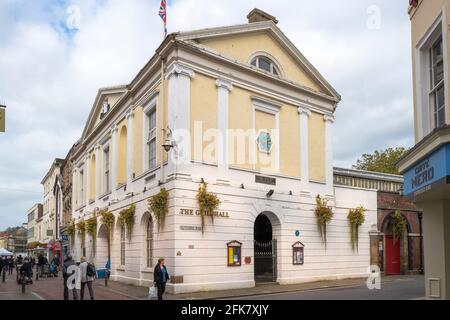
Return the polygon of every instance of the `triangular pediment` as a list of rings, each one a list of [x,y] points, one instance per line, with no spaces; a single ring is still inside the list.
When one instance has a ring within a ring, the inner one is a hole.
[[[337,92],[284,34],[272,21],[265,21],[241,25],[209,29],[180,33],[177,37],[177,39],[206,48],[220,55],[237,61],[243,63],[250,64],[252,58],[259,54],[265,55],[275,61],[280,67],[282,73],[281,77],[285,79],[312,90],[331,97],[338,101],[342,98]]]
[[[84,141],[89,135],[103,120],[111,110],[113,110],[116,104],[120,99],[127,91],[127,86],[118,86],[116,87],[103,88],[99,90],[87,121],[82,137],[81,141]]]

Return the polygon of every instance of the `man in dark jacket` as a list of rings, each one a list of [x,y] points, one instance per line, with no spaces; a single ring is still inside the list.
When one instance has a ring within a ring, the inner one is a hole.
[[[67,283],[70,276],[74,274],[74,272],[70,273],[69,272],[69,268],[72,266],[76,266],[75,262],[69,254],[63,264],[62,271],[63,271],[64,291],[64,300],[69,300],[69,290],[68,285]],[[77,291],[75,284],[76,283],[72,283],[74,286],[72,290],[73,294],[73,298],[74,300],[78,300],[78,296]]]
[[[6,258],[4,257],[0,257],[0,277],[2,277],[3,268],[5,268],[6,260]]]
[[[33,274],[33,270],[32,269],[31,263],[28,258],[25,258],[24,262],[19,271],[22,272],[24,272],[26,276],[31,282],[32,285]]]
[[[11,256],[8,262],[9,264],[9,275],[12,275],[13,273],[14,265],[15,261],[14,263],[14,258],[12,257]]]
[[[165,260],[166,259],[163,258],[159,259],[158,263],[155,267],[154,272],[154,281],[158,290],[158,300],[162,301],[163,299],[163,295],[165,291],[167,282],[171,279],[170,278],[166,265],[165,267]]]

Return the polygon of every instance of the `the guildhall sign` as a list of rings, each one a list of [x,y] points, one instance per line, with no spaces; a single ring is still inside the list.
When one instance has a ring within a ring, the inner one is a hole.
[[[450,144],[447,144],[435,151],[429,156],[419,162],[405,173],[405,184],[404,189],[405,196],[412,197],[421,194],[430,190],[436,185],[441,184],[448,184],[450,179]]]

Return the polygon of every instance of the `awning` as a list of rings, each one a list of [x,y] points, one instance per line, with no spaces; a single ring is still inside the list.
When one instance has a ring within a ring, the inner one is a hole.
[[[0,257],[9,256],[13,256],[14,254],[3,248],[0,248]]]

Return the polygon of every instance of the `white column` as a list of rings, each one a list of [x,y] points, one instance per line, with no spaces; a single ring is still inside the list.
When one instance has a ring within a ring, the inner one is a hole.
[[[100,145],[97,145],[95,151],[96,158],[96,162],[95,169],[96,169],[95,174],[95,200],[97,200],[97,197],[101,195],[101,188],[102,184],[101,181],[102,163],[101,158],[102,154],[101,150],[102,150]]]
[[[133,124],[134,114],[132,108],[127,114],[126,119],[127,117],[127,174],[127,192],[132,192],[133,170],[133,140],[134,142],[133,135],[134,137]]]
[[[176,143],[176,148],[170,151],[169,156],[169,162],[167,175],[169,179],[174,177],[179,174],[188,175],[182,170],[186,170],[191,161],[191,148],[190,125],[190,84],[195,75],[194,71],[177,63],[169,67],[167,74],[168,84],[168,113],[169,115],[168,124],[173,134],[172,138]]]
[[[111,146],[110,150],[112,157],[111,164],[111,188],[113,201],[117,199],[116,189],[117,187],[117,160],[118,152],[117,154],[118,149],[117,140],[118,130],[117,126],[114,126],[111,130]]]
[[[326,143],[325,147],[326,151],[326,181],[327,195],[334,196],[334,190],[333,183],[334,185],[333,176],[333,129],[333,125],[335,120],[334,116],[330,115],[325,115],[324,118],[325,124],[325,128],[326,134],[325,132],[326,139],[325,143]]]
[[[74,168],[72,171],[72,207],[71,218],[73,218],[75,210],[76,210],[79,205],[78,203],[77,205],[77,199],[79,204],[78,195],[79,197],[79,187],[77,184],[77,170]]]
[[[309,184],[310,180],[309,175],[309,119],[311,115],[311,111],[307,108],[301,105],[298,109],[300,122],[300,158],[301,178],[302,192],[309,193]]]
[[[217,153],[218,171],[218,181],[225,183],[229,182],[228,171],[229,173],[229,139],[228,135],[229,119],[229,95],[233,87],[231,82],[219,79],[216,82],[218,90],[217,120],[217,128],[220,135],[218,138]]]
[[[89,210],[90,202],[90,164],[91,160],[89,155],[86,155],[85,160],[86,168],[85,177],[86,185],[85,189],[86,195],[86,204],[87,210]]]

